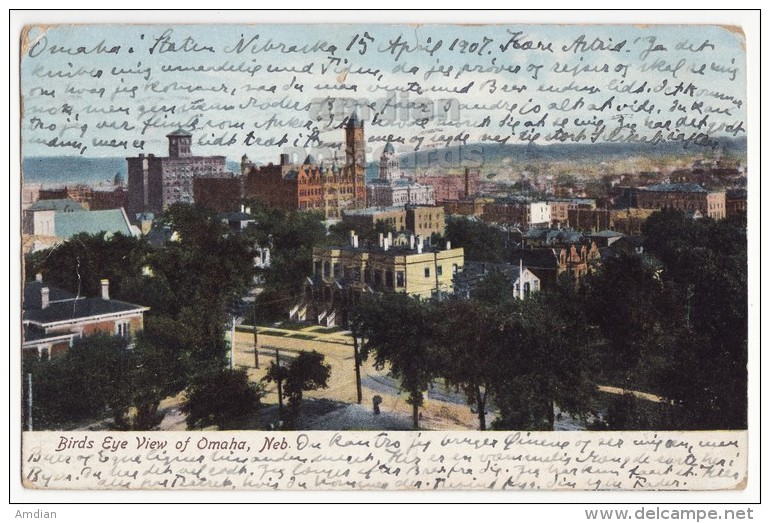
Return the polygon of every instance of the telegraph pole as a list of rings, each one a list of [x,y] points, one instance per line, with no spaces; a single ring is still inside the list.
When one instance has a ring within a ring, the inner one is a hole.
[[[230,355],[230,370],[234,370],[234,363],[235,341],[235,317],[233,314],[231,325],[231,332]]]
[[[257,315],[256,308],[256,299],[254,303],[253,314],[253,338],[254,346],[255,368],[258,369],[259,367],[258,341]]]
[[[27,376],[28,380],[28,402],[27,431],[33,431],[32,409],[33,407],[32,384],[32,374],[28,372]]]

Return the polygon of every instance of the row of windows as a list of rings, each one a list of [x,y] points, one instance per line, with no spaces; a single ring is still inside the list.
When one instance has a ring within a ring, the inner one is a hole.
[[[322,273],[325,278],[329,278],[333,274],[333,278],[339,278],[343,276],[353,281],[360,281],[361,276],[359,267],[341,267],[340,263],[314,261],[314,274],[320,277]],[[364,282],[378,286],[384,286],[388,288],[393,288],[393,271],[369,268],[364,271]],[[403,288],[405,279],[404,271],[396,271],[395,288]],[[423,271],[424,278],[431,278],[432,271],[430,267],[425,267]],[[435,268],[437,277],[443,276],[443,266],[438,264]],[[457,264],[453,264],[453,274],[456,274],[459,268]]]

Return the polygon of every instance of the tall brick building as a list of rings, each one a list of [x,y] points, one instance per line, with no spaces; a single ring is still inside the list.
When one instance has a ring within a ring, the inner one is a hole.
[[[465,168],[464,174],[451,174],[424,175],[416,176],[415,181],[420,184],[433,187],[435,196],[435,201],[438,203],[467,199],[479,193],[480,187],[480,172],[476,170],[472,172],[469,168]]]
[[[345,127],[346,149],[345,164],[340,166],[336,157],[330,162],[326,160],[319,160],[310,153],[301,164],[293,163],[288,154],[282,154],[278,165],[270,163],[266,166],[243,165],[245,198],[255,198],[270,206],[288,210],[313,210],[322,211],[327,219],[340,219],[344,210],[364,208],[366,204],[364,125],[355,113],[348,120]]]
[[[191,151],[192,135],[181,128],[167,135],[169,146],[168,157],[157,157],[152,154],[146,156],[142,153],[137,157],[127,158],[128,166],[128,213],[132,221],[138,213],[160,213],[171,204],[179,202],[186,203],[194,203],[193,183],[196,178],[213,178],[226,176],[226,160],[224,156],[194,156]]]

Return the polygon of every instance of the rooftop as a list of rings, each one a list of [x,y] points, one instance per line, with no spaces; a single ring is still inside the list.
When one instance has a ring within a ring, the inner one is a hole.
[[[677,192],[700,193],[706,193],[709,191],[698,184],[692,183],[663,183],[641,188],[639,190],[657,192]]]
[[[44,309],[25,309],[23,313],[23,321],[44,324],[70,320],[81,319],[112,313],[139,311],[147,310],[145,307],[116,300],[107,300],[99,298],[86,298],[76,300],[52,303]]]
[[[191,133],[187,131],[180,127],[176,130],[166,135],[168,137],[174,136],[191,137],[192,135]]]
[[[617,231],[605,230],[600,231],[589,234],[589,237],[608,238],[615,238],[627,236],[625,234]]]
[[[38,200],[29,207],[29,210],[36,211],[48,211],[52,210],[58,213],[65,213],[81,211],[85,211],[85,208],[79,203],[69,198],[61,199]]]
[[[55,234],[58,238],[67,239],[79,233],[96,234],[103,232],[111,234],[120,233],[126,236],[131,236],[133,234],[127,217],[122,209],[111,209],[105,210],[73,212],[61,213],[56,216],[55,223]]]
[[[39,281],[29,281],[24,283],[24,290],[23,307],[25,310],[41,308],[41,290],[45,287],[49,287],[49,303],[60,301],[76,300],[77,296],[65,290],[50,286]]]

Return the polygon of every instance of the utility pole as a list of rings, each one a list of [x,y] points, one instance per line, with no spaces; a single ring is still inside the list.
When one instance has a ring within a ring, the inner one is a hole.
[[[235,317],[233,314],[231,324],[231,329],[230,352],[230,370],[234,370],[234,363],[235,341]]]
[[[254,303],[253,314],[253,338],[254,346],[255,368],[258,369],[259,367],[258,339],[257,317],[256,306],[256,299]]]
[[[357,398],[357,403],[360,404],[362,403],[362,389],[361,382],[360,363],[361,365],[358,343],[358,338],[354,333],[353,336],[354,359],[355,367],[356,386]]]
[[[275,347],[275,364],[277,368],[278,376],[276,381],[277,385],[278,403],[279,415],[279,419],[282,419],[283,410],[282,399],[283,401],[282,386],[282,380],[280,365],[280,356],[278,347]]]
[[[28,372],[27,376],[28,380],[28,402],[27,431],[33,431],[32,409],[33,407],[32,384],[32,374]]]

